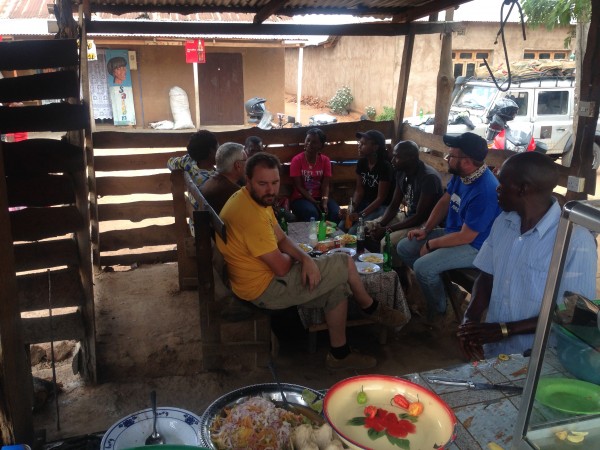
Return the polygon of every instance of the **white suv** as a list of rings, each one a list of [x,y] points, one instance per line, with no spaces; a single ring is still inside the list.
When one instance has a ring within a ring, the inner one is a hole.
[[[509,95],[519,106],[517,116],[508,124],[513,128],[523,129],[532,133],[535,140],[543,142],[548,147],[547,154],[555,159],[562,157],[563,165],[570,165],[573,145],[573,118],[575,83],[574,78],[544,77],[517,81],[513,81],[508,92],[501,92],[492,81],[472,79],[463,83],[458,79],[450,112],[448,130],[448,134],[459,134],[470,130],[485,138],[488,121],[487,116],[498,99]],[[596,125],[593,168],[597,169],[600,162],[600,126]],[[433,121],[417,118],[407,118],[408,122],[428,132],[433,131]],[[475,128],[471,129],[467,124],[469,120]]]

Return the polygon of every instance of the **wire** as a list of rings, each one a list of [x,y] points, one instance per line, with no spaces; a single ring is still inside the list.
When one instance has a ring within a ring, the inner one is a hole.
[[[502,88],[498,83],[489,66],[487,60],[483,57],[484,64],[497,88],[502,92],[506,92],[510,89],[512,78],[505,39],[504,30],[505,25],[516,3],[519,11],[522,29],[523,39],[526,40],[526,36],[523,12],[520,4],[518,0],[504,0],[501,6],[500,17],[500,28],[496,36],[496,40],[493,44],[497,44],[499,35],[501,36],[506,65],[508,74],[508,78],[506,88]],[[504,19],[504,5],[510,5],[510,9]]]

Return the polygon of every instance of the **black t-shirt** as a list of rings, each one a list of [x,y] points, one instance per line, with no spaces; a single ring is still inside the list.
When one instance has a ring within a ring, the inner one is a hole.
[[[389,204],[393,195],[394,187],[394,183],[393,168],[390,162],[386,160],[378,160],[372,169],[370,171],[367,158],[362,158],[357,161],[356,172],[360,177],[364,191],[363,204],[367,205],[374,201],[377,197],[380,181],[385,181],[390,182],[390,188],[384,201],[385,206]]]
[[[396,171],[396,186],[399,186],[404,195],[403,203],[407,205],[407,216],[409,217],[415,214],[421,193],[434,195],[437,201],[442,196],[443,192],[441,177],[437,170],[421,161],[419,161],[417,171],[413,177],[409,178],[403,171]]]

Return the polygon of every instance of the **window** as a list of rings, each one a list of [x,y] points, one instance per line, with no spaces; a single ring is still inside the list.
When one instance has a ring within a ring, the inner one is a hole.
[[[560,60],[564,60],[568,59],[567,54],[564,50],[560,51],[550,51],[546,50],[542,51],[536,51],[528,50],[524,52],[523,57],[525,59],[543,59]]]
[[[569,95],[569,91],[543,91],[538,94],[537,111],[537,115],[563,115],[568,114]]]
[[[452,53],[453,65],[453,71],[454,77],[463,76],[470,77],[474,76],[477,68],[484,65],[483,63],[483,59],[490,59],[491,51],[477,51],[463,50],[461,51],[456,51]]]
[[[526,116],[528,112],[528,92],[524,91],[510,91],[507,96],[511,99],[515,101],[519,108],[518,113],[517,111],[517,116]]]

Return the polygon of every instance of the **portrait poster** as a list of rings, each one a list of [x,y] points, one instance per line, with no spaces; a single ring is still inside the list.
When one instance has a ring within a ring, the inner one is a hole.
[[[134,103],[128,54],[128,50],[111,50],[107,49],[105,53],[108,89],[112,108],[114,125],[119,126],[132,125],[136,125]]]

